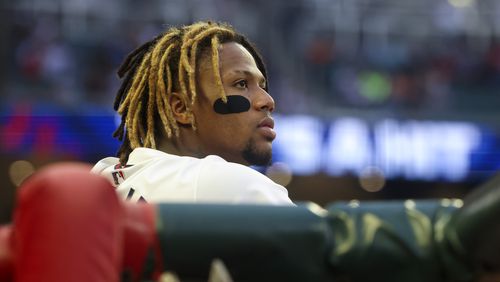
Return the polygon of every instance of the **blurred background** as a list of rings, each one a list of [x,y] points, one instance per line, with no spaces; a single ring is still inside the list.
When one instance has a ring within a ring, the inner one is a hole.
[[[63,161],[79,161],[91,164],[104,157],[115,155],[119,143],[110,136],[117,124],[111,104],[120,82],[115,73],[125,54],[170,26],[210,19],[228,22],[255,42],[264,56],[269,69],[270,90],[277,103],[276,118],[277,139],[274,145],[274,164],[269,168],[260,170],[288,188],[291,198],[297,201],[310,200],[323,205],[337,200],[359,200],[452,197],[462,197],[500,170],[500,1],[492,0],[251,0],[106,0],[19,0],[0,2],[0,222],[9,221],[17,187],[25,177],[48,163]]]

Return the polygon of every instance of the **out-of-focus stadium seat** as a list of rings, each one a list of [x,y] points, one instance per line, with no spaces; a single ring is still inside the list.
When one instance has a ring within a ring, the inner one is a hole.
[[[111,282],[120,281],[123,271],[130,268],[132,273],[140,273],[148,250],[145,246],[153,243],[154,215],[154,207],[147,205],[129,205],[126,209],[124,204],[118,200],[113,187],[102,177],[89,173],[90,167],[82,164],[62,163],[47,167],[30,178],[20,187],[11,231],[8,226],[1,229],[0,238],[0,274],[3,281],[12,275],[13,281],[72,281],[77,282],[82,281]],[[125,251],[124,244],[129,246]],[[137,278],[130,274],[131,279]]]
[[[11,227],[9,224],[4,226],[0,226],[0,281],[4,281],[6,282],[11,281],[12,277],[12,266],[13,268],[12,261],[11,248],[10,243]]]
[[[12,251],[14,255],[14,281],[93,281],[104,282],[119,281],[120,276],[123,235],[121,228],[122,223],[115,220],[121,217],[123,211],[112,187],[103,178],[89,174],[90,169],[87,165],[62,163],[47,168],[28,179],[20,188],[14,216],[12,239]]]

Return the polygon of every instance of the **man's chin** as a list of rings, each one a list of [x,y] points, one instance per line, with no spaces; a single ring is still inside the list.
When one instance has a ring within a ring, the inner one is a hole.
[[[264,144],[259,140],[251,139],[246,145],[242,153],[243,158],[249,165],[258,166],[270,166],[272,159],[272,147],[271,142],[265,142]]]
[[[247,148],[242,154],[245,161],[249,163],[250,165],[259,166],[267,166],[271,164],[272,158],[272,152],[271,150],[265,151],[258,151],[254,149],[256,148]]]
[[[271,165],[272,158],[267,158],[259,157],[261,158],[245,159],[250,165],[255,166],[267,166]]]

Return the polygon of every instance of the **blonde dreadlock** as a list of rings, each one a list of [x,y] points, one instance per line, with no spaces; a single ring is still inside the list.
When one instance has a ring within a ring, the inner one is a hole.
[[[219,45],[228,42],[235,42],[240,44],[248,50],[254,58],[259,69],[267,80],[267,73],[262,58],[256,49],[245,36],[238,33],[228,24],[208,22],[197,22],[197,23],[179,28],[171,28],[133,51],[127,56],[118,71],[118,76],[124,79],[115,99],[114,108],[121,116],[121,123],[113,135],[123,142],[118,152],[121,163],[125,164],[131,151],[135,148],[142,147],[156,148],[157,130],[162,130],[168,138],[179,135],[179,128],[167,99],[174,92],[179,93],[189,112],[196,99],[196,67],[201,53],[205,50],[210,51],[211,62],[219,94],[223,101],[227,101],[219,71]],[[192,128],[196,129],[193,121]]]

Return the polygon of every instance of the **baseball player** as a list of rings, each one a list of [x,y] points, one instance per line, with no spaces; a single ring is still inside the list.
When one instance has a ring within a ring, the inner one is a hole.
[[[266,68],[259,53],[248,39],[227,24],[208,22],[199,22],[194,24],[181,27],[173,27],[131,52],[118,70],[118,76],[124,79],[116,97],[114,108],[121,116],[121,124],[113,135],[123,142],[118,153],[118,158],[105,158],[95,165],[93,172],[106,176],[115,186],[122,198],[134,201],[159,202],[209,202],[293,205],[285,188],[247,166],[269,164],[272,156],[272,142],[276,136],[271,115],[276,105],[268,92]]]

